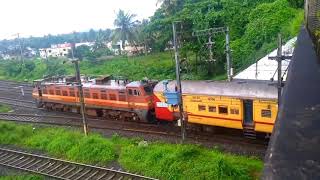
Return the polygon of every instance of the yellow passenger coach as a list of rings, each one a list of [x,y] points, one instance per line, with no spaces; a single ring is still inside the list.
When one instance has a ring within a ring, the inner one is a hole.
[[[224,81],[182,81],[182,91],[184,112],[186,115],[188,123],[223,127],[235,129],[242,129],[248,134],[256,132],[271,133],[276,119],[278,107],[277,102],[277,89],[274,83],[267,81],[241,80],[235,80],[230,82]],[[171,121],[177,120],[176,116],[178,109],[166,103],[166,100],[163,94],[164,92],[164,87],[163,83],[158,83],[154,90],[155,102],[155,109],[157,118],[162,120]],[[170,91],[174,91],[176,82],[171,80],[167,86]]]

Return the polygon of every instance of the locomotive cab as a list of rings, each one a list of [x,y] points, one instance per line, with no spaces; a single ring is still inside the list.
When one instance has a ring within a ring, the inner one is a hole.
[[[141,82],[139,81],[135,81],[130,83],[126,86],[126,89],[128,97],[128,101],[130,108],[136,109],[134,108],[138,107],[150,109],[153,109],[152,96],[152,87],[150,84]]]

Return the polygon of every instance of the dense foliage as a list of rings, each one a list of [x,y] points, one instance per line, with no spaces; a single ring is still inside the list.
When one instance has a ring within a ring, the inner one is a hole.
[[[215,79],[226,76],[225,66],[226,62],[225,53],[225,34],[220,34],[213,37],[214,45],[212,49],[215,63],[207,61],[209,57],[208,40],[208,36],[195,37],[191,34],[196,31],[216,27],[229,27],[230,31],[233,66],[236,72],[238,72],[265,55],[276,47],[276,39],[279,32],[286,40],[297,35],[303,19],[303,0],[193,0],[158,0],[162,5],[148,21],[137,22],[133,15],[120,11],[115,22],[118,28],[113,33],[109,30],[97,32],[91,30],[87,33],[77,33],[59,36],[50,36],[38,39],[36,42],[56,43],[64,41],[81,41],[85,39],[95,39],[95,46],[91,49],[87,47],[78,47],[75,51],[75,57],[83,60],[83,72],[93,74],[114,74],[133,79],[145,77],[159,79],[174,78],[174,64],[172,64],[172,56],[165,56],[161,61],[157,60],[159,53],[154,52],[161,52],[172,48],[172,22],[178,21],[177,28],[183,74],[183,79]],[[0,75],[5,78],[28,79],[38,78],[47,75],[70,73],[70,69],[60,65],[61,61],[48,61],[43,66],[39,61],[33,62],[27,62],[23,67],[19,61],[2,63],[3,67],[0,67]],[[151,50],[153,55],[142,57],[132,58],[116,57],[109,61],[111,55],[115,55],[106,48],[103,42],[107,37],[113,37],[118,40],[124,39],[133,43],[145,46],[145,49]],[[24,41],[33,41],[38,38],[31,38]],[[105,63],[99,60],[107,60]]]
[[[253,0],[172,0],[170,1],[165,1],[160,9],[158,9],[146,28],[147,31],[151,32],[151,38],[156,39],[152,46],[154,50],[162,51],[168,46],[167,42],[171,40],[172,36],[172,22],[176,21],[180,21],[181,28],[178,29],[182,50],[182,57],[188,59],[193,68],[201,66],[209,67],[205,61],[194,61],[189,55],[197,54],[204,60],[208,59],[208,49],[205,44],[208,42],[208,37],[193,37],[192,32],[199,30],[217,27],[226,26],[230,27],[231,41],[231,45],[233,52],[234,67],[238,70],[243,68],[275,47],[276,38],[278,33],[282,33],[287,39],[296,35],[303,19],[303,14],[301,9],[297,9],[301,6],[301,1],[290,1],[290,3],[286,0],[261,0],[259,1]],[[224,72],[225,56],[224,48],[225,44],[224,37],[221,35],[215,37],[214,55],[217,60],[215,71],[219,73]],[[166,5],[170,2],[170,6]]]
[[[122,167],[128,171],[137,173],[161,179],[236,179],[258,179],[263,165],[262,161],[255,158],[234,155],[222,152],[216,149],[208,148],[204,148],[196,145],[184,144],[171,144],[159,142],[147,142],[140,139],[133,139],[123,138],[117,135],[110,138],[105,138],[98,134],[91,133],[89,136],[85,136],[78,131],[54,127],[48,128],[44,128],[37,126],[0,122],[0,145],[13,145],[26,148],[31,148],[35,150],[40,150],[52,156],[79,162],[92,163],[105,166],[112,162],[118,162]]]

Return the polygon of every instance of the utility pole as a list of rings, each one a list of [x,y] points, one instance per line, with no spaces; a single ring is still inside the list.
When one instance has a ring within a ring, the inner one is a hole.
[[[179,104],[178,102],[179,110],[179,116],[181,124],[181,130],[182,142],[184,142],[186,138],[186,122],[183,111],[183,107],[182,92],[181,82],[180,75],[180,66],[179,55],[177,37],[176,26],[175,22],[172,23],[173,29],[173,39],[175,55],[176,71],[177,87],[177,91],[179,95]]]
[[[77,83],[79,94],[80,105],[80,109],[82,117],[83,129],[86,136],[88,135],[88,127],[85,114],[85,105],[83,93],[83,85],[82,85],[80,73],[79,60],[74,58],[73,47],[71,48],[72,58],[72,63],[74,63],[76,72],[76,77]]]
[[[205,43],[208,45],[209,53],[209,60],[206,61],[210,62],[214,62],[217,60],[213,59],[212,45],[215,43],[213,42],[212,41],[212,36],[217,35],[215,34],[225,33],[226,35],[226,48],[225,53],[226,51],[227,67],[227,71],[228,81],[231,81],[232,79],[233,72],[232,65],[231,54],[230,43],[229,28],[227,27],[219,27],[217,28],[212,28],[201,30],[196,31],[191,34],[194,36],[199,36],[197,37],[204,36],[208,36],[209,40],[208,43]]]
[[[231,58],[230,42],[229,29],[229,27],[226,27],[226,32],[225,30],[226,36],[226,51],[227,67],[227,71],[228,81],[231,81],[232,79],[233,73]]]
[[[278,82],[277,80],[278,97],[278,107],[280,107],[281,101],[281,97],[283,84],[282,79],[282,60],[289,59],[293,58],[291,57],[293,56],[283,56],[282,53],[282,38],[280,32],[278,35],[278,43],[277,56],[273,57],[269,57],[269,59],[274,60],[276,60],[278,64],[277,73]]]
[[[24,66],[25,63],[23,57],[23,53],[21,40],[20,37],[20,33],[16,33],[18,34],[14,34],[15,37],[16,35],[19,43],[20,55],[20,60]]]
[[[278,86],[277,84],[278,88],[278,107],[280,107],[281,94],[282,88],[282,39],[281,34],[278,34],[278,44],[277,57],[276,59],[278,63]]]

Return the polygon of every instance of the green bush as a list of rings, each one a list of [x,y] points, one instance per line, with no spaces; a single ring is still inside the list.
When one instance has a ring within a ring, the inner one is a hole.
[[[156,177],[162,179],[258,179],[262,168],[262,162],[256,159],[228,154],[194,145],[169,144],[165,143],[146,143],[138,139],[131,139],[125,138],[115,135],[110,138],[104,138],[100,135],[93,133],[86,137],[79,131],[61,128],[48,128],[34,127],[30,125],[18,125],[14,123],[0,122],[0,144],[8,144],[15,145],[42,151],[59,158],[86,163],[90,163],[106,165],[112,161],[118,161],[122,167],[132,172],[136,172],[148,176]]]
[[[165,179],[253,179],[252,173],[259,172],[262,168],[262,163],[254,159],[239,157],[226,154],[213,150],[208,150],[192,145],[171,145],[160,143],[155,143],[145,147],[141,147],[133,145],[123,148],[121,155],[120,153],[119,162],[126,168],[138,172],[146,174],[144,175]]]
[[[67,158],[73,160],[82,162],[99,163],[107,163],[115,159],[115,151],[112,143],[109,141],[103,138],[99,135],[92,135],[87,137],[83,137],[78,144],[72,147],[67,153]]]
[[[23,144],[24,140],[32,134],[32,126],[18,126],[12,123],[10,123],[0,122],[0,144],[10,144],[19,145]]]

